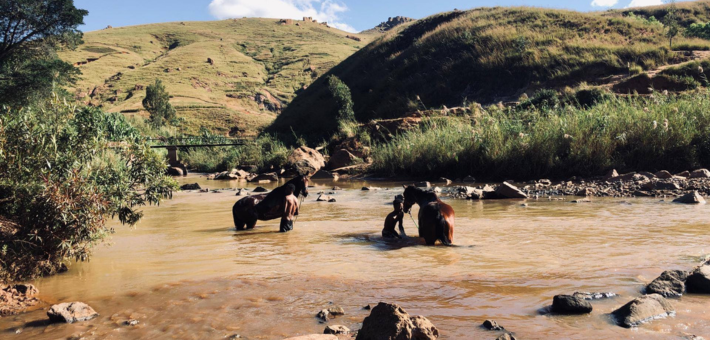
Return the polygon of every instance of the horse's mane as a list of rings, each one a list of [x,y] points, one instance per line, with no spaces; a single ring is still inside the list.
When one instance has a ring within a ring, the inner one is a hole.
[[[438,197],[436,193],[432,191],[419,188],[412,186],[410,186],[405,189],[405,193],[408,191],[413,191],[416,197],[419,199],[421,198],[430,201],[434,201],[438,200]]]
[[[281,203],[282,199],[286,196],[286,186],[289,184],[293,184],[296,188],[295,194],[300,193],[299,187],[302,187],[303,176],[299,176],[292,179],[283,185],[275,189],[266,196],[262,201],[257,204],[257,208],[262,209],[268,210],[277,205]]]

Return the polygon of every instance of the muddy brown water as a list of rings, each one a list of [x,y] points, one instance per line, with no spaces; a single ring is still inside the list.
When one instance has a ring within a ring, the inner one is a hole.
[[[494,319],[522,339],[677,339],[689,334],[710,336],[710,296],[688,295],[673,301],[678,315],[630,330],[614,326],[607,314],[638,295],[643,286],[667,269],[690,269],[710,252],[710,206],[682,206],[655,199],[596,199],[592,203],[574,204],[567,201],[529,200],[524,208],[519,200],[493,201],[448,200],[456,210],[455,247],[425,247],[416,237],[400,242],[386,242],[379,236],[393,197],[402,191],[400,182],[338,182],[337,203],[315,203],[317,191],[328,191],[335,184],[320,181],[305,201],[294,232],[278,234],[278,221],[263,222],[253,231],[235,232],[230,209],[237,198],[231,189],[218,193],[183,192],[158,207],[145,208],[145,218],[134,230],[114,223],[116,231],[109,243],[99,246],[90,262],[74,264],[69,272],[35,282],[47,302],[86,301],[102,315],[96,320],[71,325],[46,323],[45,309],[0,319],[1,339],[221,339],[237,334],[249,339],[278,339],[299,334],[322,333],[324,327],[313,316],[332,302],[343,307],[348,315],[329,322],[358,329],[368,312],[361,307],[380,301],[398,303],[411,314],[427,316],[442,331],[441,339],[495,339],[499,334],[478,327],[486,319]],[[578,291],[613,292],[622,295],[617,299],[595,302],[592,315],[567,317],[541,314],[540,309],[550,304],[554,295]],[[255,186],[237,182],[213,182],[194,176],[180,181],[213,188]],[[418,234],[408,215],[404,225],[410,237]],[[139,326],[123,326],[128,318],[140,320]],[[360,191],[364,185],[380,186],[382,190]]]

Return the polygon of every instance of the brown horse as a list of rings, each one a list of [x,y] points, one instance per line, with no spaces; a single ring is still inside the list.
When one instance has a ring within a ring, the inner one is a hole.
[[[284,206],[286,194],[286,185],[293,184],[295,189],[293,194],[297,197],[302,194],[306,198],[308,195],[308,184],[309,180],[307,176],[298,176],[270,193],[261,195],[255,195],[243,198],[235,203],[233,207],[233,218],[236,229],[240,231],[247,229],[254,229],[258,220],[271,220],[283,217],[285,210]]]
[[[418,204],[420,208],[418,216],[418,221],[419,235],[425,239],[427,245],[434,245],[438,239],[445,245],[450,246],[453,241],[455,213],[452,207],[441,201],[434,192],[423,190],[413,186],[404,186],[404,209],[405,213],[410,213],[411,209],[414,204]]]

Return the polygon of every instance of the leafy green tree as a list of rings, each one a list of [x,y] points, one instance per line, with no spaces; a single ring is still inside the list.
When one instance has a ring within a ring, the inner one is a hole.
[[[14,106],[25,105],[39,98],[47,98],[54,89],[73,83],[80,72],[71,65],[59,59],[56,54],[57,49],[68,48],[73,49],[81,43],[82,34],[78,29],[88,11],[75,8],[73,0],[0,0],[0,103]]]
[[[664,19],[664,23],[666,27],[666,36],[669,40],[669,45],[672,50],[672,44],[673,40],[680,32],[680,26],[678,18],[678,12],[675,0],[671,0],[669,8],[667,13]]]
[[[354,105],[349,87],[341,80],[337,76],[331,75],[328,78],[328,83],[329,89],[338,106],[338,121],[355,121]]]
[[[143,106],[150,114],[150,120],[155,127],[160,127],[164,126],[166,122],[173,124],[176,119],[176,111],[169,102],[170,95],[169,94],[160,80],[158,78],[153,85],[149,85],[146,89],[146,96],[143,101]]]
[[[105,113],[95,108],[77,108],[54,96],[51,100],[26,107],[4,109],[0,121],[0,222],[9,220],[13,228],[0,228],[0,281],[26,280],[41,275],[55,273],[63,262],[71,259],[88,260],[92,247],[113,231],[105,223],[114,216],[122,223],[132,225],[142,218],[140,207],[150,204],[158,204],[163,198],[169,198],[177,184],[165,174],[165,159],[146,146],[137,131],[118,113]]]

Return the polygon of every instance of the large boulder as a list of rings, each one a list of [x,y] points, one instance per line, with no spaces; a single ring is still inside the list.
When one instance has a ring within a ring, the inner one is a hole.
[[[193,183],[195,184],[186,184],[181,186],[180,189],[184,191],[195,190],[199,190],[203,189],[201,187],[198,183]]]
[[[657,294],[667,298],[672,298],[681,297],[685,290],[685,281],[688,276],[688,272],[679,270],[664,271],[660,276],[651,282],[645,289],[646,294]]]
[[[650,322],[656,319],[666,317],[675,313],[673,306],[664,298],[660,295],[656,294],[652,294],[643,296],[633,300],[612,313],[615,318],[618,325],[626,328],[636,327],[644,323]]]
[[[669,172],[665,170],[658,171],[660,172],[655,173],[655,176],[660,179],[672,179],[673,177],[673,175]]]
[[[499,185],[495,192],[500,198],[523,199],[528,197],[528,195],[524,193],[512,184],[506,183],[505,182]]]
[[[86,304],[81,302],[74,302],[70,303],[63,303],[52,306],[47,313],[47,314],[51,322],[59,322],[72,323],[90,320],[95,318],[100,315],[92,308]]]
[[[267,182],[278,182],[279,178],[277,174],[278,173],[273,172],[271,173],[264,173],[250,179],[249,178],[249,182],[254,182],[258,183]]]
[[[552,312],[559,314],[569,315],[578,314],[587,314],[592,312],[593,308],[590,302],[586,300],[583,296],[573,295],[558,295],[553,298]]]
[[[328,169],[337,169],[345,167],[352,165],[357,161],[357,157],[345,149],[342,149],[335,152],[330,158],[328,162]]]
[[[710,263],[706,263],[706,264],[696,269],[688,276],[685,284],[689,293],[706,294],[710,294]]]
[[[697,192],[699,191],[695,191],[693,192],[685,195],[675,199],[673,202],[677,203],[688,204],[702,204],[706,203],[705,199]]]
[[[690,178],[710,178],[710,171],[707,169],[699,169],[694,171],[690,174]]]
[[[286,162],[289,174],[305,174],[312,175],[325,166],[325,158],[317,151],[307,147],[303,146],[294,150],[288,157]]]
[[[362,328],[358,333],[356,340],[430,340],[437,339],[439,335],[438,329],[428,320],[421,316],[410,317],[408,313],[402,308],[394,304],[380,303],[373,308],[371,314],[363,322]]]

